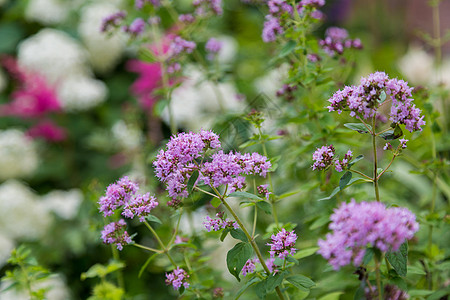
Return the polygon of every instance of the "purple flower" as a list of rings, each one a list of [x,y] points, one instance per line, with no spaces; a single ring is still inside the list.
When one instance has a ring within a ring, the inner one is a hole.
[[[279,271],[277,270],[276,269],[277,265],[275,265],[275,258],[270,258],[266,260],[265,263],[268,268],[270,272],[270,273]]]
[[[223,43],[214,38],[210,38],[207,43],[206,42],[205,48],[208,53],[207,57],[209,61],[210,60],[214,60],[215,56],[216,58],[217,53],[219,53],[223,45],[221,44]]]
[[[232,221],[228,218],[224,219],[224,212],[220,212],[215,215],[219,218],[213,219],[208,216],[206,216],[205,220],[203,223],[208,232],[214,231],[218,231],[225,228],[231,228],[235,229],[239,228],[239,225],[235,222]]]
[[[313,170],[323,170],[331,166],[334,160],[335,153],[335,149],[332,144],[329,146],[322,146],[321,148],[317,148],[317,149],[313,154],[313,160],[314,162],[312,166],[311,166]]]
[[[329,27],[326,31],[324,40],[320,40],[319,43],[322,48],[329,56],[333,57],[333,56],[342,54],[345,48],[352,48],[361,49],[362,47],[361,41],[358,39],[354,40],[348,39],[348,33],[345,29],[337,27]]]
[[[222,15],[223,11],[222,7],[220,6],[222,5],[221,0],[194,0],[193,3],[194,6],[197,7],[196,12],[197,14],[202,16],[206,14],[206,11],[210,10],[213,14],[218,15]]]
[[[299,3],[303,6],[309,6],[317,8],[317,7],[321,7],[325,5],[325,0],[303,0]]]
[[[166,273],[166,279],[165,281],[166,285],[172,285],[174,289],[174,290],[178,290],[181,286],[184,286],[184,288],[189,288],[190,284],[186,281],[189,277],[189,276],[185,270],[179,267],[175,268],[172,273]]]
[[[258,194],[263,195],[265,196],[268,201],[269,199],[269,195],[273,193],[271,192],[269,192],[267,188],[268,186],[268,184],[264,184],[266,185],[261,185],[257,187]]]
[[[160,2],[160,0],[135,0],[135,6],[138,10],[142,9],[145,3],[151,3],[153,6],[158,7],[161,5]]]
[[[130,33],[133,35],[137,36],[143,33],[146,25],[146,22],[141,18],[137,18],[127,27],[125,27],[125,31]]]
[[[143,195],[138,195],[130,199],[125,205],[123,209],[122,215],[129,218],[133,219],[135,216],[139,217],[140,222],[145,222],[145,216],[149,215],[152,209],[159,205],[155,197],[151,196],[147,193]]]
[[[390,251],[397,251],[403,242],[412,238],[419,227],[415,217],[408,209],[396,207],[386,208],[385,205],[379,202],[367,202],[357,203],[353,200],[349,203],[343,203],[334,213],[330,218],[332,222],[329,227],[333,232],[327,235],[325,240],[318,240],[319,248],[318,253],[328,260],[335,270],[352,262],[356,266],[360,265],[363,259],[366,247],[370,246],[378,248],[383,252]]]
[[[113,214],[116,209],[123,205],[127,204],[130,199],[135,195],[139,188],[137,184],[133,182],[126,176],[114,183],[108,186],[106,190],[106,195],[101,197],[98,203],[100,206],[99,210],[103,213],[105,217]]]
[[[267,15],[266,17],[266,21],[264,22],[264,26],[262,34],[262,38],[265,43],[266,41],[266,43],[275,41],[277,35],[283,34],[284,31],[280,24],[279,19],[271,15]]]
[[[276,256],[282,259],[289,255],[293,255],[297,249],[294,248],[297,239],[297,235],[293,232],[289,232],[282,228],[282,230],[275,235],[272,235],[271,238],[272,243],[266,244],[271,247],[269,252],[272,259]]]
[[[387,142],[383,148],[383,150],[391,150],[392,148],[391,142],[390,144],[388,141],[388,144]]]
[[[189,41],[185,40],[178,36],[176,36],[173,40],[170,46],[171,56],[172,59],[177,56],[183,53],[192,53],[193,51],[196,47],[196,43],[192,41]]]
[[[406,143],[410,140],[404,139],[399,139],[400,145],[400,147],[404,149],[404,148],[408,148],[407,147]]]
[[[122,21],[123,20],[124,20],[126,16],[126,12],[124,11],[119,11],[115,13],[106,17],[102,20],[102,23],[100,29],[101,32],[105,32],[110,30],[112,28],[118,27]]]
[[[390,103],[391,106],[389,116],[389,120],[396,124],[405,124],[406,129],[411,132],[422,130],[421,126],[425,125],[424,116],[421,116],[421,110],[414,106],[411,92],[412,90],[405,81],[396,79],[391,79],[383,72],[377,72],[361,78],[360,85],[356,86],[347,86],[342,90],[337,91],[328,101],[331,103],[327,108],[331,111],[336,111],[340,113],[344,110],[350,110],[350,115],[366,119],[375,115],[378,108],[386,103]],[[382,92],[384,92],[386,99],[381,102]]]
[[[285,13],[292,14],[293,12],[293,7],[284,0],[268,0],[267,4],[269,8],[269,13],[275,17],[283,15]]]
[[[191,14],[180,14],[178,19],[180,22],[187,23],[193,23],[195,21],[195,17]]]
[[[255,258],[256,259],[249,259],[245,264],[242,269],[242,275],[245,276],[248,274],[254,273],[256,268],[256,263],[259,263],[259,260]]]
[[[124,245],[129,244],[133,241],[126,230],[126,223],[122,218],[117,222],[113,222],[105,226],[101,234],[102,239],[105,244],[116,244],[118,250],[122,250]]]
[[[345,154],[343,159],[341,160],[343,161],[337,160],[335,162],[335,167],[336,171],[341,172],[346,168],[348,167],[350,161],[353,157],[352,155],[352,151],[351,150],[347,150],[349,151]]]

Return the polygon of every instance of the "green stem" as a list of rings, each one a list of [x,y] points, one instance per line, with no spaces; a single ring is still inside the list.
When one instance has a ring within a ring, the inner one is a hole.
[[[168,249],[169,247],[169,250],[171,246],[174,242],[178,233],[180,223],[183,212],[183,211],[182,207],[179,212],[179,216],[177,222],[177,224],[173,235],[167,246]]]
[[[25,276],[24,275],[24,280],[27,291],[28,290],[30,297],[31,300],[34,299],[33,294],[32,288],[31,287],[31,283],[29,278],[28,273],[22,260],[23,259],[19,259],[18,262],[18,264],[22,272]]]
[[[253,226],[252,235],[252,239],[254,238],[256,229],[257,217],[257,207],[255,203],[254,210],[254,215]]]
[[[163,251],[156,249],[148,247],[135,243],[134,245],[133,243],[133,246],[149,251],[161,254],[163,253]]]
[[[125,291],[125,286],[123,274],[121,270],[118,270],[117,272],[117,276],[118,284],[121,289]],[[118,249],[112,244],[111,243],[111,247],[114,260],[119,261],[120,261],[120,258]]]
[[[398,154],[394,154],[393,157],[387,167],[377,176],[377,180],[379,180],[382,175],[388,170],[395,159],[397,155]]]
[[[157,233],[150,224],[146,221],[144,221],[144,223],[146,226],[152,233],[155,237],[163,252],[168,258],[174,267],[177,267],[177,265],[174,261],[170,254]]]
[[[373,178],[370,177],[359,171],[351,169],[348,169],[348,171],[350,171],[360,175],[367,179],[371,181],[373,181]]]
[[[372,137],[372,142],[374,158],[374,165],[373,178],[376,201],[380,202],[379,189],[378,184],[377,165],[377,150],[376,143],[375,124],[375,116],[374,114],[372,121],[372,130],[373,128]]]

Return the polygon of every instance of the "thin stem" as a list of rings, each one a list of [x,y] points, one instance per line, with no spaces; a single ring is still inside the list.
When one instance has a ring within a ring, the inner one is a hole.
[[[197,190],[209,195],[213,197],[221,199],[220,198],[219,196],[218,198],[218,196],[211,193],[202,189],[197,187],[198,186],[193,187]]]
[[[375,130],[375,116],[373,116],[372,123],[373,132],[372,133],[372,142],[374,157],[374,165],[373,178],[376,201],[380,202],[379,189],[378,184],[377,165],[377,154],[376,139],[376,135],[374,134]]]
[[[257,207],[255,203],[254,210],[254,215],[253,226],[252,235],[252,239],[254,238],[256,229],[257,217]]]
[[[380,136],[379,135],[392,129],[390,126],[389,128],[387,128],[375,134],[376,136]]]
[[[146,226],[152,233],[155,237],[158,243],[162,249],[163,253],[167,256],[169,260],[175,268],[177,265],[174,261],[170,254],[157,233],[150,224],[146,221],[144,221],[144,223]]]
[[[376,279],[378,294],[378,299],[381,300],[382,300],[381,280],[380,269],[380,262],[376,256],[375,254],[375,263]]]
[[[183,214],[183,209],[181,208],[179,213],[179,217],[178,218],[176,227],[173,235],[167,246],[167,248],[170,248],[171,246],[174,242],[178,233],[180,223],[182,214]]]
[[[373,181],[373,178],[370,177],[359,171],[351,169],[348,169],[348,171],[350,171],[360,175],[367,179],[371,181]]]
[[[371,130],[369,127],[368,124],[366,124],[362,118],[358,118],[363,124],[367,129],[371,135],[374,135],[374,131],[373,132],[372,129],[374,130],[374,127],[373,125]],[[375,116],[374,117],[375,119]]]
[[[378,175],[377,180],[379,180],[382,175],[388,170],[397,156],[397,154],[394,154],[390,162],[386,168]]]
[[[136,244],[132,244],[136,247],[146,250],[160,254],[164,253],[163,252],[163,251],[156,249],[148,247],[135,243]]]
[[[118,284],[121,289],[125,290],[125,286],[123,274],[121,270],[118,270],[117,273],[117,278]],[[118,249],[112,244],[111,243],[112,252],[114,260],[119,261],[120,261],[120,258]]]

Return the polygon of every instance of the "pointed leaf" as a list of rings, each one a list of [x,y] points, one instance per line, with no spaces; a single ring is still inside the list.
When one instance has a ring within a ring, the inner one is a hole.
[[[230,197],[245,198],[257,200],[264,200],[259,197],[251,193],[239,191],[231,193],[227,196]]]
[[[367,125],[367,127],[362,123],[348,123],[344,124],[345,127],[358,132],[359,133],[363,134],[365,133],[369,133],[369,130],[366,128],[368,127],[371,131],[372,129],[373,128],[369,125]]]
[[[286,277],[286,280],[299,289],[303,291],[309,291],[310,288],[314,286],[315,286],[315,282],[313,281],[309,278],[303,275],[299,274],[295,275],[293,275]]]
[[[256,203],[257,207],[262,210],[267,214],[271,214],[272,212],[272,208],[271,204],[265,201],[260,201]]]
[[[230,273],[235,276],[238,281],[240,281],[239,275],[243,267],[247,261],[253,255],[253,251],[252,246],[248,243],[240,242],[233,247],[227,254],[227,266]]]
[[[388,252],[386,253],[386,257],[391,265],[392,265],[397,274],[401,276],[406,276],[407,272],[407,262],[408,246],[407,241],[400,246],[400,247],[398,251],[394,252]]]
[[[195,170],[191,175],[187,183],[187,189],[190,194],[194,188],[194,186],[197,180],[199,175],[199,171],[197,170]]]
[[[211,201],[210,203],[213,207],[218,208],[221,204],[221,200],[217,198],[214,197]]]
[[[153,215],[148,215],[144,218],[148,221],[150,222],[154,222],[157,223],[162,224],[162,221],[160,219]]]
[[[241,240],[243,242],[248,242],[248,239],[244,232],[239,228],[237,229],[231,229],[230,231],[231,235],[233,238]]]
[[[339,184],[340,191],[341,190],[343,190],[347,184],[348,184],[352,177],[352,172],[348,171],[347,172],[346,171],[340,179]]]
[[[266,292],[269,293],[271,292],[277,287],[281,284],[284,278],[287,274],[286,272],[281,272],[283,273],[278,273],[269,275],[266,280],[267,280],[266,287]]]
[[[303,249],[294,254],[294,256],[293,257],[297,259],[301,259],[312,255],[316,253],[316,251],[320,248],[318,247],[313,247],[309,248]],[[329,218],[327,216],[326,220],[328,223]]]

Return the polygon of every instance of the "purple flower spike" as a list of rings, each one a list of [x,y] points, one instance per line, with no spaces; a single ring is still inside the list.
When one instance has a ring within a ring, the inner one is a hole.
[[[271,247],[270,251],[269,251],[271,259],[277,256],[283,260],[286,256],[295,254],[296,250],[294,247],[297,239],[297,235],[293,232],[289,232],[282,228],[282,230],[275,235],[271,236],[272,243],[266,244]]]
[[[115,183],[108,186],[106,191],[106,195],[100,198],[99,202],[100,208],[100,212],[103,212],[104,216],[109,216],[113,214],[116,209],[125,204],[135,195],[139,188],[137,184],[133,182],[126,176]]]
[[[116,244],[118,250],[122,250],[124,245],[128,244],[132,242],[131,238],[125,229],[126,229],[126,223],[122,218],[117,222],[113,222],[105,226],[101,234],[102,239],[105,244]]]
[[[321,148],[317,148],[317,149],[313,154],[313,158],[314,164],[311,166],[313,170],[323,170],[332,165],[334,158],[335,154],[335,150],[332,144],[329,146],[322,146]]]
[[[138,195],[134,197],[124,206],[122,214],[124,216],[132,219],[136,216],[139,217],[140,222],[145,222],[145,217],[149,215],[152,209],[159,205],[155,197],[151,196],[147,193],[143,195]]]
[[[174,290],[178,290],[182,285],[184,288],[189,288],[190,284],[186,281],[189,277],[189,276],[185,270],[179,267],[178,267],[170,273],[166,273],[166,279],[165,281],[166,285],[172,285]]]

